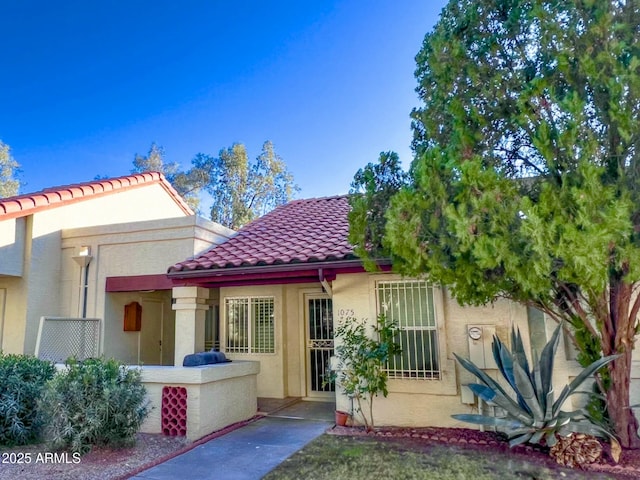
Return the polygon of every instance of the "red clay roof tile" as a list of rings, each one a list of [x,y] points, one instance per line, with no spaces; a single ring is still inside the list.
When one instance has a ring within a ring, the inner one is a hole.
[[[349,204],[347,195],[292,201],[255,220],[238,231],[236,235],[224,243],[217,245],[198,257],[181,262],[170,267],[168,273],[266,265],[310,263],[332,260],[348,260],[355,259],[352,246],[347,242]]]
[[[0,220],[24,216],[38,211],[63,205],[66,202],[79,201],[100,195],[110,194],[125,189],[145,184],[158,183],[172,196],[185,213],[190,215],[194,213],[160,172],[144,172],[146,173],[63,186],[48,188],[38,192],[0,199]]]

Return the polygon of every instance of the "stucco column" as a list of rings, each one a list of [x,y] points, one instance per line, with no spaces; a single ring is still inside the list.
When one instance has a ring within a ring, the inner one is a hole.
[[[182,366],[185,355],[203,351],[204,349],[205,325],[205,315],[208,308],[209,290],[201,287],[173,287],[172,294],[175,301],[172,307],[175,312],[175,343],[174,366]]]

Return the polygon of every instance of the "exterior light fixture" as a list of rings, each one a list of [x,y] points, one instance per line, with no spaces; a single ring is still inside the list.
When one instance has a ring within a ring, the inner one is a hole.
[[[81,267],[80,276],[80,301],[79,312],[82,318],[86,318],[87,306],[87,297],[89,273],[89,265],[92,259],[90,246],[80,246],[77,251],[77,255],[72,257],[75,262]]]
[[[72,257],[73,259],[80,267],[85,268],[88,266],[92,259],[91,252],[91,246],[82,246],[78,248],[77,255]]]

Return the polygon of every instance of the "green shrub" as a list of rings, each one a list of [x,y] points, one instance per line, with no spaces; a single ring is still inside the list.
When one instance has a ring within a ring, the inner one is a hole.
[[[367,431],[374,429],[373,406],[374,397],[381,393],[385,398],[388,394],[386,365],[389,359],[401,352],[400,345],[395,342],[397,327],[393,322],[388,321],[384,315],[379,315],[376,323],[373,327],[373,338],[367,333],[366,320],[359,321],[354,318],[349,317],[341,321],[335,335],[339,342],[335,350],[338,363],[335,370],[329,370],[325,383],[335,380],[347,396],[355,399],[357,405],[356,410],[361,416]],[[368,412],[363,411],[363,401],[368,405]]]
[[[68,359],[66,371],[61,372],[47,385],[41,406],[49,420],[46,429],[47,439],[54,449],[68,448],[75,452],[87,453],[93,445],[126,446],[134,443],[136,434],[149,410],[145,387],[141,383],[139,370],[127,368],[115,360],[91,359],[80,361]]]
[[[47,381],[53,377],[55,369],[52,363],[31,356],[19,355],[6,355],[0,352],[0,444],[11,446],[27,444],[38,439],[42,424],[42,418],[37,407],[37,401],[40,396]]]

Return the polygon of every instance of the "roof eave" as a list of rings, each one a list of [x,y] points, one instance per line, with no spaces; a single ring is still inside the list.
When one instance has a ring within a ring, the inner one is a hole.
[[[285,273],[315,269],[341,269],[348,268],[363,267],[362,259],[351,259],[347,260],[338,260],[284,264],[253,266],[244,266],[209,269],[200,269],[184,271],[173,271],[168,273],[168,277],[172,279],[182,279],[212,277],[218,277],[244,275],[258,275],[262,273]],[[391,265],[390,260],[384,259],[380,259],[375,262],[380,266],[386,266]]]

